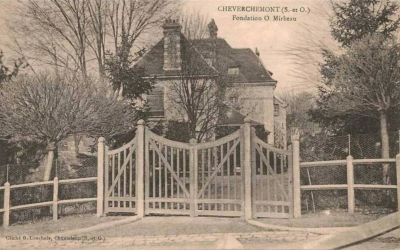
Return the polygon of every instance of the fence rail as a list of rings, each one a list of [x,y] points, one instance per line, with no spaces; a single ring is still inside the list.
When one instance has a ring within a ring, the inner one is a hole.
[[[52,207],[53,220],[56,221],[58,218],[58,205],[96,201],[97,201],[99,194],[97,192],[97,197],[72,199],[60,200],[58,198],[58,190],[60,185],[64,185],[80,183],[93,182],[98,182],[98,177],[81,178],[77,179],[73,179],[61,180],[60,182],[56,176],[53,181],[48,181],[42,182],[12,185],[7,181],[4,186],[0,187],[0,190],[4,190],[4,207],[0,210],[3,214],[3,227],[9,227],[10,213],[12,211],[33,208],[43,207],[48,206]],[[41,186],[45,186],[47,185],[53,185],[53,197],[52,201],[39,202],[35,203],[12,206],[10,204],[11,198],[11,190],[17,189],[34,187]]]
[[[300,162],[300,169],[307,169],[311,167],[326,168],[334,166],[341,167],[345,168],[345,172],[347,176],[347,182],[344,184],[324,184],[312,185],[309,180],[309,185],[300,185],[300,190],[305,191],[337,190],[347,190],[348,204],[348,209],[349,213],[354,213],[355,207],[355,190],[386,190],[397,189],[397,203],[398,211],[400,211],[400,154],[398,154],[395,159],[359,159],[353,160],[353,157],[349,155],[346,160],[317,161],[313,162]],[[385,183],[381,184],[355,184],[354,170],[354,166],[356,165],[359,167],[368,167],[365,165],[378,164],[388,164],[391,163],[396,163],[396,185],[388,184]],[[297,205],[301,207],[301,204]]]

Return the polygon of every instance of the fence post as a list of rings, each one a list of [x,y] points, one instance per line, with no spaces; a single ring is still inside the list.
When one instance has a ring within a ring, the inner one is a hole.
[[[53,220],[56,221],[57,221],[58,217],[58,191],[59,187],[58,182],[58,178],[56,177],[54,178],[53,189]]]
[[[145,193],[144,186],[144,177],[145,157],[144,153],[145,141],[145,124],[144,120],[139,120],[137,124],[138,125],[137,130],[137,169],[136,175],[137,181],[137,200],[136,209],[137,215],[140,219],[144,217],[144,191]]]
[[[251,120],[250,117],[246,117],[244,121],[243,131],[244,139],[244,166],[245,184],[244,182],[245,194],[245,219],[247,220],[251,220],[252,218],[252,191],[251,189],[252,185],[251,180],[252,182],[251,155],[251,123],[250,125]]]
[[[353,214],[355,210],[355,204],[354,185],[354,176],[353,157],[350,155],[348,155],[346,161],[347,159],[347,175],[348,201],[348,212],[351,214]]]
[[[105,138],[101,136],[98,140],[98,154],[97,173],[98,177],[97,178],[97,217],[99,217],[103,215],[103,209],[104,189],[104,169],[105,149]]]
[[[296,218],[301,218],[301,192],[300,185],[301,187],[300,176],[300,153],[299,136],[299,132],[297,129],[292,136],[293,154],[293,161],[292,159],[293,167],[293,217]]]
[[[292,172],[293,166],[293,160],[292,156],[288,155],[287,157],[288,161],[288,172],[289,178],[288,182],[289,190],[289,198],[290,200],[289,213],[292,219],[294,217],[294,213],[293,209],[294,205],[293,196],[293,170]],[[292,144],[288,146],[288,151],[293,153],[293,146]]]
[[[103,190],[103,194],[102,192],[103,197],[103,201],[102,205],[103,207],[102,216],[106,216],[107,213],[108,199],[106,195],[108,190],[109,180],[109,163],[108,152],[109,148],[105,143],[104,158],[104,175]]]
[[[5,228],[9,226],[10,208],[10,183],[7,181],[4,186],[5,187],[4,192],[4,204],[3,221],[3,227]]]
[[[195,145],[198,141],[194,138],[193,137],[190,141],[191,146],[190,151],[190,158],[189,156],[190,165],[189,163],[190,169],[190,201],[191,199],[190,210],[191,210],[190,215],[191,217],[195,217],[197,216],[196,212],[197,202],[197,180],[198,170],[197,165],[198,167],[197,160],[197,149]]]
[[[397,188],[397,199],[398,211],[400,211],[400,153],[396,155],[396,172]]]

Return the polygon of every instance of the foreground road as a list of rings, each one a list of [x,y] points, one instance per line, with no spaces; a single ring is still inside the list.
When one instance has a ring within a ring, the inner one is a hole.
[[[27,236],[13,237],[7,236],[0,241],[4,249],[76,249],[80,248],[103,249],[101,248],[110,249],[177,249],[234,249],[253,248],[256,246],[272,249],[270,247],[278,248],[285,243],[302,241],[315,239],[318,235],[317,234],[302,232],[286,232],[273,231],[269,232],[243,233],[233,233],[227,234],[221,233],[159,236],[116,237],[106,238],[102,236],[89,236],[84,235],[72,236],[56,236],[52,237],[46,236]]]

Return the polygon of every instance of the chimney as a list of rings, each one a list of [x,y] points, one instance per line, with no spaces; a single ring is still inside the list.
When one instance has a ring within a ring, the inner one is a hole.
[[[208,25],[209,32],[210,38],[217,38],[218,27],[217,26],[214,19],[211,19],[210,23]]]
[[[209,56],[210,65],[215,67],[217,62],[217,34],[218,28],[216,24],[214,19],[211,19],[210,23],[208,25],[209,33],[211,41],[210,55]]]
[[[162,27],[164,31],[163,30],[164,36],[164,62],[163,69],[167,71],[168,70],[181,70],[182,59],[181,58],[181,29],[182,27],[177,20],[171,19],[167,19]]]
[[[255,53],[259,58],[260,55],[260,51],[259,53],[257,46],[255,49]]]

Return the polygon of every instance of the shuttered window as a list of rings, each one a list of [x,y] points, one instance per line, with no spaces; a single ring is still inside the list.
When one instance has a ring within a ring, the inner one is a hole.
[[[163,87],[155,87],[152,91],[147,97],[147,102],[150,107],[150,117],[164,117],[164,94]]]

